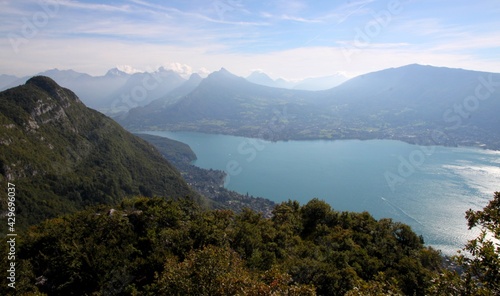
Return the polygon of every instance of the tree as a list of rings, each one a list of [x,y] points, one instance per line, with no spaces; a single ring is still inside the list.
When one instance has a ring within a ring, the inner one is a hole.
[[[500,192],[495,192],[494,197],[484,209],[479,211],[468,210],[466,213],[469,229],[476,227],[481,227],[481,232],[478,237],[469,241],[465,246],[463,250],[471,254],[467,256],[461,254],[454,257],[454,260],[459,266],[458,270],[444,270],[437,279],[435,279],[433,285],[429,291],[429,295],[461,295],[466,296],[500,295]]]
[[[302,217],[303,221],[303,237],[308,237],[306,236],[312,235],[316,228],[320,224],[328,224],[332,218],[333,212],[329,204],[324,201],[314,198],[301,208]]]
[[[244,267],[244,262],[236,252],[228,248],[209,246],[202,249],[191,251],[183,262],[178,262],[174,257],[166,260],[164,272],[157,276],[157,283],[151,287],[149,292],[153,295],[194,295],[198,296],[209,295],[287,295],[299,296],[316,295],[313,287],[306,285],[298,285],[294,283],[289,275],[273,268],[260,275],[252,273]]]
[[[468,267],[468,272],[480,282],[480,284],[489,289],[496,295],[500,295],[500,192],[495,192],[494,197],[482,211],[475,211],[471,210],[467,211],[466,216],[468,223],[469,229],[480,226],[481,230],[480,236],[466,243],[465,250],[471,253],[472,258],[463,258]]]

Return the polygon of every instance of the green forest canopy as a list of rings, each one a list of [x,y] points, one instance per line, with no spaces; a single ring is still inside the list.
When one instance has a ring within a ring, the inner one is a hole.
[[[125,200],[115,207],[100,205],[70,215],[48,220],[31,228],[20,236],[20,246],[17,261],[17,295],[283,295],[500,295],[499,283],[500,277],[500,192],[496,192],[492,202],[481,211],[467,211],[469,227],[482,227],[483,233],[464,247],[469,254],[454,257],[455,269],[442,266],[443,259],[439,252],[429,247],[407,225],[387,219],[375,220],[369,213],[337,212],[322,200],[314,199],[303,205],[295,201],[287,201],[276,206],[270,219],[248,209],[238,214],[228,210],[203,210],[192,199],[168,200],[161,198],[137,197]],[[10,292],[4,284],[0,289],[2,296]],[[1,257],[5,264],[8,257],[4,253]]]

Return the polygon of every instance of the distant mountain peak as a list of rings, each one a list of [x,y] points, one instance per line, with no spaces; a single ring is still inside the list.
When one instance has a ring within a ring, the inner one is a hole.
[[[251,82],[257,84],[274,87],[277,86],[277,82],[265,73],[260,70],[256,70],[258,71],[253,71],[246,79]]]
[[[188,80],[191,81],[201,81],[203,78],[197,73],[192,73],[189,78]]]
[[[245,79],[234,74],[233,74],[226,69],[224,68],[222,68],[218,71],[212,72],[207,78],[208,80],[219,79],[232,79],[245,80]]]
[[[192,73],[190,76],[190,78],[199,78],[197,77],[202,78],[200,74],[198,73]]]
[[[256,78],[262,79],[263,78],[273,81],[273,79],[265,73],[260,70],[256,70],[258,71],[253,71],[247,78],[247,79]]]
[[[107,71],[108,72],[104,75],[110,77],[116,76],[114,77],[122,77],[130,75],[126,72],[119,69],[115,67]]]
[[[85,76],[89,76],[88,74],[82,73],[76,71],[71,69],[61,70],[57,68],[53,68],[55,69],[48,70],[37,74],[39,76],[47,76],[58,81],[61,80],[65,80],[65,81],[73,79],[78,79]]]
[[[75,74],[83,74],[78,72],[77,72],[71,69],[67,69],[63,70],[57,68],[54,68],[40,73],[58,73]]]

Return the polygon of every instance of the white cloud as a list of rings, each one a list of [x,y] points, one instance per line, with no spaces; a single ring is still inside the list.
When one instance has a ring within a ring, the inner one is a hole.
[[[176,63],[171,63],[164,68],[169,69],[177,73],[182,76],[182,77],[187,78],[193,73],[192,67],[186,64],[183,64],[175,62]]]
[[[207,45],[203,47],[186,47],[157,44],[144,44],[139,47],[136,43],[120,42],[106,40],[77,38],[68,40],[33,39],[17,54],[9,48],[8,40],[0,39],[0,50],[3,58],[0,68],[0,73],[23,76],[53,68],[70,69],[95,75],[102,75],[117,65],[132,65],[132,69],[142,69],[148,71],[155,69],[162,64],[187,75],[198,69],[197,73],[206,74],[224,67],[235,74],[246,77],[250,74],[252,69],[263,69],[275,77],[283,77],[289,79],[300,79],[311,76],[326,76],[342,71],[351,76],[392,67],[415,63],[496,72],[500,69],[500,60],[480,58],[471,54],[408,46],[404,44],[375,44],[352,54],[348,60],[343,52],[342,45],[331,47],[306,47],[255,54],[227,52],[219,45]],[[64,51],[64,60],[60,57]]]
[[[133,67],[129,65],[118,65],[115,67],[119,70],[128,74],[140,73],[144,71],[142,71]]]
[[[493,48],[500,49],[500,31],[492,33],[486,34],[477,34],[471,37],[470,33],[465,33],[458,36],[452,40],[449,40],[445,43],[441,43],[432,48],[435,50],[446,51],[453,52],[466,50],[477,49],[489,49]],[[466,40],[466,42],[463,41]]]
[[[200,68],[195,72],[197,73],[202,77],[206,77],[212,72],[207,69],[203,67],[202,67]]]
[[[345,21],[350,17],[355,15],[367,13],[367,9],[364,8],[369,4],[375,0],[361,0],[359,1],[351,1],[336,8],[335,11],[324,17],[327,18],[332,18],[336,19],[337,23],[341,23]]]
[[[286,20],[288,20],[303,23],[319,23],[322,21],[315,19],[308,19],[300,17],[291,16],[287,15],[283,15],[282,14],[281,19]]]
[[[48,1],[49,3],[52,2],[62,6],[65,7],[76,9],[82,9],[95,11],[122,12],[128,12],[132,11],[130,5],[125,5],[115,6],[107,4],[84,3],[84,2],[64,0],[57,0],[53,1]]]

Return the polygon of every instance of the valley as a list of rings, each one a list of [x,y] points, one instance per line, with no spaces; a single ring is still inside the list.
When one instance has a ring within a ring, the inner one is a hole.
[[[22,291],[42,291],[50,294],[59,289],[74,290],[74,285],[65,284],[74,273],[91,277],[97,272],[114,283],[128,282],[118,290],[134,289],[143,293],[157,289],[179,290],[155,275],[170,277],[168,266],[178,266],[180,272],[188,272],[181,265],[193,260],[211,268],[214,264],[195,256],[205,256],[205,251],[241,259],[240,270],[264,289],[272,289],[258,278],[275,268],[291,280],[281,287],[330,295],[331,287],[293,267],[299,263],[306,271],[315,268],[332,283],[343,286],[338,295],[356,290],[359,284],[379,285],[375,273],[387,272],[391,280],[402,280],[389,289],[412,294],[433,290],[438,271],[454,272],[455,263],[442,263],[443,255],[451,255],[479,232],[466,230],[463,214],[480,213],[498,184],[498,163],[496,151],[459,147],[464,145],[498,150],[498,117],[492,116],[499,109],[498,74],[414,65],[363,75],[325,91],[302,91],[256,85],[223,69],[203,79],[195,76],[164,96],[115,116],[128,131],[141,132],[140,137],[133,135],[110,118],[85,106],[76,94],[44,76],[32,77],[25,84],[0,92],[0,150],[1,180],[16,183],[16,212],[19,228],[29,238],[19,246],[27,278],[21,285]],[[79,258],[91,254],[105,254],[103,264],[123,266],[118,275],[97,268],[99,261]],[[64,261],[85,262],[88,266],[67,270],[63,262],[46,258],[59,258],[61,253]],[[106,290],[109,284],[89,279],[88,291]],[[54,233],[60,233],[55,248],[38,245]],[[433,77],[447,77],[433,90]],[[175,131],[189,132],[175,140],[157,136],[178,137]],[[419,284],[404,278],[408,275],[421,277]],[[398,252],[382,249],[389,242]],[[407,80],[416,75],[419,86]],[[354,282],[342,283],[348,273]],[[142,270],[148,270],[147,275],[137,279]],[[327,261],[345,263],[333,267]],[[199,280],[189,285],[200,288]],[[420,266],[408,272],[408,265]],[[65,270],[55,277],[53,270]],[[74,253],[72,245],[83,252]],[[460,281],[453,272],[451,280]],[[195,142],[184,141],[194,136]]]

